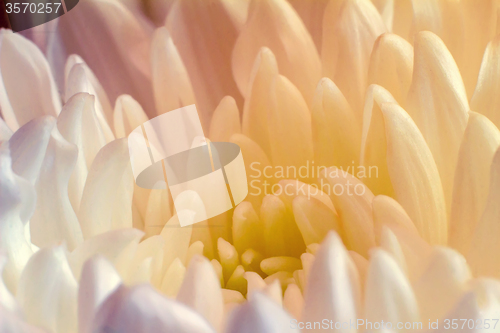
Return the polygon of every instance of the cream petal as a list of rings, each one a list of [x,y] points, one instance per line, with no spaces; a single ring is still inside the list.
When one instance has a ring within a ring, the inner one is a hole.
[[[262,333],[277,333],[294,332],[295,330],[290,327],[290,324],[292,319],[282,308],[269,298],[258,292],[253,295],[252,299],[234,310],[228,321],[226,329],[226,333],[253,333],[257,332]]]
[[[263,225],[251,203],[243,200],[234,210],[233,215],[232,235],[233,243],[237,251],[242,254],[248,249],[252,248],[260,252],[264,251],[265,247],[262,230]]]
[[[418,231],[410,218],[404,209],[397,201],[390,197],[383,195],[374,196],[372,203],[375,237],[378,244],[384,225],[392,229],[397,228],[401,228],[413,233],[418,236]]]
[[[69,333],[77,331],[77,292],[78,286],[68,263],[64,247],[55,247],[42,249],[33,255],[28,262],[21,275],[19,282],[18,291],[16,296],[26,316],[27,321],[34,324],[56,333]]]
[[[113,121],[115,134],[117,138],[122,138],[128,136],[132,130],[139,126],[148,121],[148,118],[144,111],[138,102],[129,95],[122,95],[117,98],[113,115]]]
[[[295,284],[289,284],[286,289],[284,294],[283,301],[283,305],[286,310],[296,319],[300,319],[304,303],[303,297],[299,287]]]
[[[394,323],[401,322],[415,322],[419,320],[419,310],[415,296],[406,277],[390,254],[381,249],[377,249],[372,251],[365,288],[365,311],[366,321],[371,322],[390,322]],[[404,330],[394,328],[395,332],[404,331]]]
[[[132,227],[132,204],[133,186],[134,182],[129,157],[127,141],[124,138],[113,141],[101,149],[95,158],[90,168],[83,193],[78,216],[82,230],[85,239],[113,229]]]
[[[232,68],[236,82],[241,93],[248,98],[250,79],[255,58],[262,46],[268,47],[276,56],[278,65],[282,74],[288,78],[300,91],[307,102],[311,102],[314,92],[314,88],[320,78],[321,72],[321,65],[318,53],[311,37],[300,18],[289,3],[283,0],[273,0],[271,1],[251,1],[249,8],[247,21],[235,44],[232,56]]]
[[[130,249],[135,248],[144,234],[142,231],[131,228],[114,230],[89,238],[80,245],[70,254],[68,258],[70,265],[75,277],[79,278],[84,264],[90,258],[98,254],[101,255],[118,268],[123,261],[130,262],[132,258],[130,258]]]
[[[392,31],[392,27],[394,18],[394,13],[395,7],[394,0],[372,0],[372,1],[374,5],[377,9],[388,31]]]
[[[497,127],[500,127],[500,116],[498,112],[498,107],[500,100],[496,95],[497,88],[500,84],[497,73],[500,73],[500,65],[498,64],[500,57],[500,36],[497,36],[489,43],[484,53],[480,71],[476,88],[470,102],[471,110],[487,116]]]
[[[293,214],[297,225],[301,233],[305,243],[307,245],[314,243],[320,243],[331,229],[339,233],[340,231],[339,217],[331,211],[327,206],[320,201],[313,198],[309,198],[305,196],[297,196],[293,201]]]
[[[132,261],[129,265],[127,274],[123,275],[123,279],[126,284],[130,285],[138,279],[145,279],[145,281],[153,283],[151,276],[155,273],[161,275],[162,271],[163,258],[162,258],[164,243],[162,236],[156,235],[140,242],[133,257]],[[141,273],[141,267],[148,267],[149,272]],[[159,272],[153,272],[156,268]]]
[[[377,84],[388,90],[400,105],[404,105],[412,80],[413,64],[413,47],[403,38],[395,34],[385,33],[378,37],[374,44],[372,53],[370,59],[368,74],[368,84]]]
[[[37,194],[37,199],[35,211],[30,220],[31,241],[39,247],[43,247],[57,245],[64,241],[70,251],[83,242],[83,234],[77,217],[69,199],[68,192],[68,184],[78,156],[78,150],[76,146],[65,140],[56,128],[54,128],[50,137],[45,155],[35,187]]]
[[[125,93],[134,96],[143,107],[148,115],[153,116],[154,112],[153,98],[151,88],[149,58],[150,42],[149,31],[135,18],[133,13],[119,1],[101,0],[93,0],[80,4],[77,12],[73,12],[69,17],[60,17],[58,24],[58,31],[64,48],[67,54],[79,54],[94,72],[108,94],[110,101],[114,101],[118,96]],[[95,49],[101,50],[96,54]]]
[[[199,241],[194,241],[189,247],[186,256],[186,264],[189,264],[193,258],[193,257],[198,256],[203,256],[204,245],[203,242]]]
[[[386,251],[391,254],[399,266],[399,267],[404,274],[407,274],[408,270],[403,250],[396,236],[390,228],[383,226],[380,239],[380,248]]]
[[[321,177],[321,181],[330,185],[330,196],[337,210],[344,239],[348,248],[354,250],[362,255],[366,257],[370,248],[375,245],[375,241],[372,211],[372,207],[373,194],[362,182],[344,170],[340,170],[334,167],[332,167],[323,171]]]
[[[241,98],[231,74],[230,61],[231,53],[238,34],[237,28],[231,19],[230,14],[225,8],[221,0],[216,0],[209,2],[192,2],[178,1],[170,9],[166,22],[166,26],[170,33],[172,38],[183,61],[192,84],[204,128],[208,128],[210,118],[218,103],[225,95],[233,96],[240,104]],[[199,43],[202,36],[203,43]]]
[[[293,6],[295,10],[298,14],[309,32],[316,46],[317,50],[321,50],[323,28],[322,24],[322,20],[325,8],[329,1],[310,1],[292,0],[287,1]]]
[[[78,149],[78,156],[75,167],[69,181],[68,190],[68,194],[72,205],[76,212],[78,212],[89,168],[98,152],[106,143],[106,139],[100,123],[95,112],[94,101],[94,96],[85,93],[77,94],[70,98],[64,106],[57,120],[57,127],[62,136],[68,141],[76,145]]]
[[[282,257],[273,257],[267,258],[261,261],[260,266],[262,270],[265,274],[270,275],[280,271],[286,271],[292,273],[294,271],[302,268],[302,264],[300,260],[296,258],[292,257],[280,256]]]
[[[254,64],[250,85],[243,111],[242,130],[244,134],[257,142],[271,159],[275,166],[292,166],[299,167],[305,165],[307,161],[312,160],[313,154],[311,124],[311,118],[307,104],[297,88],[286,78],[278,74],[276,58],[270,49],[264,47],[260,51]],[[295,128],[291,132],[290,128]]]
[[[323,242],[314,262],[310,272],[304,296],[304,307],[302,315],[302,320],[306,322],[322,321],[325,318],[335,321],[348,322],[350,320],[356,321],[360,304],[359,285],[358,276],[354,266],[340,238],[337,234],[330,232]],[[356,332],[356,329],[339,329],[343,332]],[[321,330],[317,329],[312,332],[318,332]]]
[[[370,85],[367,90],[363,115],[363,124],[361,146],[360,164],[364,169],[368,169],[368,176],[363,181],[375,195],[384,194],[390,196],[394,196],[394,190],[390,178],[387,163],[387,154],[386,150],[387,144],[387,134],[385,129],[383,116],[380,110],[383,103],[396,102],[393,96],[384,88],[378,85]],[[375,169],[376,174],[374,178],[371,173],[371,169]]]
[[[164,251],[164,258],[163,265],[165,270],[169,267],[174,260],[178,258],[184,263],[186,259],[187,252],[189,247],[192,233],[192,226],[182,227],[180,226],[178,214],[176,214],[167,222],[160,234],[163,238],[165,242]],[[183,218],[189,219],[189,216],[184,216]],[[184,212],[180,212],[180,214],[184,214]]]
[[[418,33],[415,38],[414,67],[412,83],[408,95],[406,104],[408,113],[418,127],[431,151],[439,171],[445,196],[447,211],[450,212],[453,182],[460,144],[466,127],[469,109],[466,92],[457,66],[452,56],[441,39],[431,32],[425,31]],[[417,220],[413,221],[418,225]]]
[[[301,196],[306,196],[318,200],[335,214],[336,214],[335,208],[328,194],[318,189],[318,186],[305,183],[298,180],[288,179],[279,181],[279,189],[274,194],[280,198],[287,207],[287,209],[291,211],[293,207],[293,202],[296,197]],[[313,165],[310,167],[312,172],[308,173],[304,178],[310,178],[314,179],[319,176],[321,171],[323,168],[315,170]],[[301,176],[301,169],[299,169],[297,174],[290,172],[290,177],[296,178],[296,175]]]
[[[264,280],[258,273],[250,271],[251,272],[245,272],[244,275],[245,280],[246,278],[247,284],[247,297],[250,299],[256,291],[262,291],[266,288],[267,284]]]
[[[90,333],[90,327],[97,311],[100,306],[106,299],[110,295],[121,285],[121,279],[115,269],[107,260],[100,256],[97,256],[88,260],[83,267],[78,290],[78,332],[83,333]]]
[[[473,112],[469,112],[469,118],[462,143],[460,147],[454,182],[452,206],[450,220],[450,245],[463,254],[468,253],[471,237],[484,209],[487,197],[490,178],[490,169],[494,154],[500,145],[500,132],[490,120],[480,114]]]
[[[74,93],[85,92],[95,96],[95,106],[101,116],[101,119],[105,119],[107,125],[112,126],[112,115],[113,109],[105,90],[95,75],[82,58],[76,54],[72,54],[68,58],[64,69],[65,87],[67,93],[69,89],[69,94],[65,93],[65,103]],[[67,86],[73,81],[76,85],[74,88],[80,88],[84,90],[71,92],[72,87]],[[78,80],[70,80],[70,74],[74,67],[79,68],[74,74],[74,79]],[[84,70],[82,74],[80,68]]]
[[[175,258],[166,271],[163,278],[160,289],[162,293],[169,297],[175,298],[179,291],[183,282],[186,271],[186,269],[182,262],[179,258]]]
[[[167,222],[171,218],[173,213],[172,209],[170,205],[169,196],[169,189],[154,189],[150,191],[150,192],[144,219],[144,230],[146,233],[146,237],[160,234],[163,228]]]
[[[6,254],[0,251],[0,309],[11,311],[12,313],[21,314],[19,305],[11,292],[7,287],[4,282],[3,278],[1,278],[3,272],[7,262],[7,258]]]
[[[498,204],[500,196],[500,148],[495,153],[491,166],[489,192],[483,213],[475,228],[467,258],[472,271],[475,276],[489,276],[497,278],[500,277],[500,266],[497,260],[491,254],[500,251],[500,244],[497,239],[497,236],[500,235],[500,225],[497,223],[500,218],[500,208]]]
[[[221,289],[218,277],[209,261],[205,258],[201,256],[195,256],[189,265],[182,285],[177,295],[176,299],[180,302],[190,307],[206,318],[218,332],[222,326],[222,321],[224,313],[223,300]]]
[[[241,262],[245,270],[257,272],[259,274],[263,274],[263,273],[260,268],[260,262],[261,262],[263,258],[262,254],[252,249],[247,249],[241,256]]]
[[[3,29],[0,33],[0,106],[3,118],[9,127],[14,131],[35,117],[45,115],[57,116],[61,108],[61,101],[47,61],[37,46],[17,33]]]
[[[156,30],[152,38],[151,49],[151,63],[152,81],[157,115],[189,105],[195,104],[195,97],[189,76],[176,46],[167,28],[163,27]],[[153,4],[158,1],[152,1]]]
[[[419,305],[422,319],[426,321],[430,319],[433,321],[441,318],[455,305],[459,298],[468,288],[467,284],[472,277],[464,257],[457,252],[448,248],[440,247],[436,247],[429,260],[427,267],[422,275],[414,284],[414,289]]]
[[[4,308],[0,306],[0,331],[3,332],[29,333],[45,333],[41,329],[30,325],[16,315]]]
[[[323,19],[323,39],[321,52],[323,75],[333,80],[342,92],[353,109],[357,116],[358,120],[361,120],[362,103],[367,85],[367,76],[370,58],[374,42],[379,35],[387,31],[381,16],[370,0],[347,0],[331,2],[327,5]]]
[[[413,35],[411,31],[413,18],[413,0],[399,0],[394,2],[394,12],[393,21],[392,32],[402,37],[406,40],[411,43],[413,40]]]
[[[210,139],[215,142],[220,141],[229,141],[233,134],[241,133],[241,128],[239,112],[236,102],[231,96],[225,96],[220,102],[213,114],[210,126]]]
[[[160,294],[147,284],[143,284],[131,288],[121,287],[111,295],[107,299],[101,307],[92,326],[92,332],[104,332],[109,329],[113,332],[128,333],[134,333],[139,332],[146,333],[167,332],[190,333],[194,332],[205,333],[214,333],[214,330],[205,319],[189,308],[175,301],[168,299]]]
[[[273,195],[267,195],[264,198],[260,211],[260,218],[263,224],[264,238],[266,249],[267,256],[293,256],[298,257],[305,249],[305,245],[299,230],[291,215],[282,200]]]
[[[0,248],[6,252],[7,262],[4,268],[3,275],[4,282],[11,291],[15,291],[21,271],[33,252],[30,241],[25,238],[23,221],[20,217],[26,212],[25,201],[25,197],[31,197],[32,201],[35,201],[35,192],[29,183],[25,179],[18,176],[12,171],[11,166],[12,161],[9,152],[8,143],[0,144]],[[27,188],[31,187],[31,195],[24,195],[22,188]]]
[[[381,107],[378,117],[383,124],[379,122],[378,126],[385,127],[387,149],[386,154],[387,168],[396,199],[406,211],[422,237],[432,244],[445,244],[447,239],[447,218],[445,200],[438,171],[430,150],[425,142],[424,138],[413,121],[403,109],[394,103],[384,103]]]
[[[314,154],[315,160],[318,166],[336,166],[345,168],[359,163],[359,152],[361,133],[355,114],[339,88],[329,78],[323,78],[317,86],[311,109],[313,141],[314,145]]]
[[[238,252],[233,245],[222,238],[218,238],[217,247],[220,260],[223,270],[223,276],[226,282],[227,282],[233,273],[236,268],[239,264]]]
[[[107,109],[104,109],[89,77],[90,76],[89,71],[91,70],[86,69],[86,65],[81,63],[76,63],[69,71],[66,81],[65,102],[67,103],[71,97],[79,93],[86,93],[94,96],[93,102],[94,104],[95,116],[99,123],[103,134],[107,143],[115,139],[111,126],[113,125],[113,116],[111,107],[108,100]]]
[[[224,287],[225,283],[224,284],[223,270],[222,266],[218,260],[214,259],[212,259],[211,262],[213,268],[217,275],[218,276],[221,287]]]

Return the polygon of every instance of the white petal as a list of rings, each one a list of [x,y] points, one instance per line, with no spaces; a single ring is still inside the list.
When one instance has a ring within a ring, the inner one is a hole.
[[[133,182],[132,170],[130,164],[127,141],[124,138],[113,141],[101,149],[95,158],[89,171],[81,201],[78,217],[83,233],[85,239],[113,229],[132,227],[132,208]]]
[[[0,118],[0,142],[3,141],[7,141],[11,137],[13,132],[12,131],[1,117]]]
[[[46,333],[39,328],[30,325],[13,313],[4,308],[0,307],[0,331],[8,333],[12,332],[19,333]]]
[[[57,245],[64,241],[67,245],[70,251],[83,242],[83,237],[79,222],[70,202],[68,194],[68,183],[77,159],[78,153],[77,147],[64,139],[55,127],[52,131],[45,156],[36,185],[37,196],[36,209],[30,221],[31,238],[34,245],[41,247]]]
[[[304,297],[305,306],[303,311],[302,320],[306,322],[322,321],[325,318],[335,321],[348,322],[350,320],[356,321],[360,304],[360,294],[358,276],[354,266],[341,240],[337,234],[330,232],[323,242],[309,274],[307,286]],[[342,332],[356,332],[356,329],[341,329]],[[320,332],[319,329],[314,332]]]
[[[195,310],[207,319],[218,332],[221,328],[224,311],[222,294],[218,277],[209,261],[205,258],[200,256],[195,256],[189,265],[184,280],[176,299]]]
[[[110,296],[103,304],[99,310],[93,323],[91,332],[105,332],[110,329],[112,332],[129,333],[150,333],[165,332],[188,333],[214,333],[214,330],[205,319],[189,308],[175,301],[167,299],[152,288],[151,286],[145,284],[130,288],[121,287]]]
[[[130,134],[130,132],[139,126],[148,121],[148,118],[141,106],[138,102],[129,95],[122,95],[117,98],[113,115],[113,121],[115,134],[117,138],[121,138],[126,137]]]
[[[419,312],[418,305],[410,285],[406,277],[390,254],[380,249],[375,249],[371,254],[370,264],[368,269],[368,273],[365,290],[365,314],[367,322],[390,322],[394,323],[401,322],[414,322],[419,320]],[[398,329],[393,328],[396,332],[405,330]]]
[[[83,267],[78,290],[78,325],[80,333],[91,333],[90,328],[97,310],[107,297],[117,289],[121,283],[121,279],[115,269],[107,260],[100,256],[97,256],[88,260]]]
[[[8,259],[6,255],[0,251],[0,309],[4,309],[12,312],[18,314],[20,313],[20,309],[18,304],[16,300],[11,292],[7,287],[4,282],[3,278],[1,277]]]
[[[22,273],[19,283],[17,297],[22,308],[27,318],[28,322],[41,326],[56,333],[69,333],[77,331],[77,283],[74,277],[67,260],[64,247],[43,248],[31,257]]]
[[[47,61],[36,45],[19,34],[3,29],[0,33],[0,105],[4,119],[11,129],[15,130],[37,116],[48,115],[55,116],[59,114],[61,107],[60,98]]]
[[[245,303],[233,311],[226,327],[226,333],[253,333],[257,332],[262,333],[277,333],[294,332],[295,330],[290,327],[290,325],[292,318],[279,306],[272,300],[260,293],[255,293],[250,301]]]

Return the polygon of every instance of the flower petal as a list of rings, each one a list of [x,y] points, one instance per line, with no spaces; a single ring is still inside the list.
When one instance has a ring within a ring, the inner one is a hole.
[[[82,230],[85,239],[110,230],[129,227],[132,227],[132,211],[133,179],[128,150],[127,140],[124,138],[113,141],[101,149],[95,158],[89,171],[82,196],[78,217]]]
[[[100,306],[106,299],[110,295],[121,285],[121,279],[115,269],[107,260],[100,256],[96,256],[88,260],[83,267],[78,290],[78,327],[80,333],[90,333],[90,326],[91,326],[97,311]]]
[[[360,301],[359,278],[356,269],[345,248],[339,236],[335,232],[330,232],[321,245],[309,274],[307,286],[304,297],[305,307],[304,305],[302,321],[307,322],[322,321],[325,317],[335,322],[339,321],[342,322],[356,321],[359,311]],[[340,332],[356,332],[356,329],[341,329]],[[321,330],[315,330],[316,333]]]
[[[143,284],[131,288],[121,287],[110,296],[103,304],[97,313],[96,318],[92,326],[92,332],[104,332],[110,329],[112,332],[129,333],[134,333],[139,332],[146,333],[167,332],[190,333],[194,332],[205,333],[214,333],[214,330],[205,319],[189,308],[175,301],[166,298],[160,294],[147,284]]]
[[[151,63],[152,81],[157,115],[189,105],[195,104],[195,97],[189,76],[179,53],[167,28],[161,27],[155,31],[152,39],[151,48]]]
[[[320,78],[321,66],[319,56],[312,39],[309,33],[297,14],[289,3],[283,0],[274,0],[270,1],[251,1],[249,8],[247,21],[235,44],[232,57],[232,67],[235,79],[242,94],[248,98],[250,79],[255,58],[262,47],[268,47],[275,54],[280,71],[286,77],[300,90],[306,102],[310,103],[314,93],[314,88]]]
[[[42,249],[33,255],[28,262],[21,275],[18,288],[17,297],[22,308],[27,318],[28,322],[45,328],[56,333],[69,333],[77,331],[77,282],[74,277],[67,260],[64,247],[55,247]]]
[[[243,200],[234,210],[233,215],[232,233],[233,239],[233,243],[238,252],[242,254],[248,249],[252,248],[262,253],[265,247],[262,231],[263,225],[251,203]]]
[[[447,212],[449,213],[451,205],[452,188],[459,148],[467,122],[469,109],[466,92],[457,66],[452,56],[441,39],[431,32],[424,31],[418,33],[415,38],[414,68],[412,82],[406,103],[408,112],[424,137],[431,151],[438,168],[443,187],[446,202]],[[418,225],[416,220],[413,221]]]
[[[345,168],[359,163],[359,152],[361,133],[355,114],[339,88],[329,78],[322,78],[317,87],[311,108],[312,122],[312,128],[315,160],[319,166],[336,166]]]
[[[500,132],[490,120],[480,114],[473,112],[469,112],[469,118],[462,143],[460,147],[454,182],[452,207],[450,221],[450,245],[463,254],[468,253],[471,237],[482,214],[487,200],[490,177],[490,169],[494,154],[500,145]]]
[[[238,108],[234,99],[230,96],[225,96],[220,102],[213,114],[210,127],[210,139],[213,141],[229,141],[232,135],[237,133],[241,133],[241,128],[239,112]]]
[[[327,5],[323,19],[323,38],[321,55],[323,71],[323,75],[333,80],[343,93],[360,121],[361,117],[362,103],[367,85],[367,76],[370,58],[374,42],[379,35],[386,32],[386,28],[377,10],[370,0],[347,0],[331,2]]]
[[[218,277],[209,261],[205,258],[201,256],[195,256],[189,265],[182,285],[177,295],[176,299],[180,302],[190,307],[206,318],[217,331],[221,329],[224,312],[223,299],[220,285]]]
[[[29,121],[38,116],[46,115],[57,116],[62,108],[58,92],[48,64],[42,53],[35,44],[16,33],[3,29],[0,34],[0,106],[4,120],[12,130],[16,130]]]
[[[166,26],[187,70],[195,95],[204,128],[208,128],[210,118],[220,100],[227,95],[234,97],[236,101],[240,104],[240,95],[231,74],[230,61],[231,53],[238,34],[237,28],[231,19],[230,14],[225,8],[221,0],[207,2],[205,1],[200,2],[178,1],[171,7],[166,22]]]

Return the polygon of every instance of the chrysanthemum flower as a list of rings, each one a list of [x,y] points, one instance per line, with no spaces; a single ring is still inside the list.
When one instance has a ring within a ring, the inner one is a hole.
[[[188,332],[264,333],[335,330],[344,332],[426,330],[446,331],[455,325],[462,331],[499,331],[500,307],[500,222],[500,97],[500,37],[496,37],[498,5],[495,0],[474,1],[416,0],[293,0],[209,1],[165,0],[133,1],[87,0],[52,24],[50,33],[43,34],[45,25],[21,34],[0,30],[0,269],[0,332],[135,332]],[[250,195],[233,210],[189,227],[181,227],[168,190],[145,190],[134,184],[126,138],[133,129],[157,115],[196,103],[205,131],[212,141],[230,141],[242,147]]]

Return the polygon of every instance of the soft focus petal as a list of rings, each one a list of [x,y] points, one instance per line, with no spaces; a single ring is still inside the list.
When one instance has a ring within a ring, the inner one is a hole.
[[[305,306],[303,312],[302,321],[320,321],[327,317],[330,320],[343,322],[356,321],[359,312],[360,300],[359,279],[355,267],[348,254],[338,235],[332,232],[326,238],[323,242],[317,254],[309,275],[306,291],[304,297]],[[343,329],[339,330],[344,333],[349,332],[356,332],[356,329]],[[318,329],[312,332],[319,332],[322,330]]]
[[[113,116],[114,131],[117,138],[122,138],[128,136],[133,130],[147,121],[148,121],[148,118],[141,106],[138,102],[129,95],[122,95],[117,98],[114,111]]]
[[[105,301],[107,297],[115,291],[121,283],[121,279],[115,269],[107,260],[99,256],[97,256],[88,260],[83,267],[78,290],[78,325],[80,333],[91,333],[90,329],[96,313],[101,304]]]
[[[210,139],[215,142],[220,141],[229,141],[232,135],[237,133],[241,133],[241,126],[239,112],[238,108],[234,99],[230,96],[225,96],[220,102],[213,114],[210,126]]]
[[[200,256],[195,256],[191,261],[176,299],[195,310],[207,319],[218,332],[221,329],[223,316],[223,300],[219,280],[212,266],[208,260]]]
[[[59,114],[61,107],[61,103],[58,92],[47,61],[35,44],[16,33],[6,30],[0,30],[0,106],[3,118],[11,129],[15,130],[37,116],[48,115],[55,116]]]
[[[17,297],[28,321],[33,324],[38,325],[46,329],[56,333],[71,333],[77,331],[77,283],[74,277],[67,260],[64,247],[55,247],[53,248],[46,248],[39,251],[32,256],[23,271],[19,283]]]
[[[231,53],[238,34],[237,28],[231,19],[230,12],[226,11],[221,0],[213,0],[211,1],[177,1],[170,9],[166,22],[166,26],[187,70],[195,94],[199,112],[202,114],[201,120],[204,128],[208,128],[211,115],[219,102],[224,96],[230,95],[240,104],[241,98],[231,74],[230,61]]]
[[[151,286],[145,285],[140,285],[132,288],[121,287],[116,291],[104,302],[96,316],[91,332],[106,332],[135,333],[139,332],[146,333],[168,332],[187,333],[213,333],[215,332],[205,319],[189,308],[177,302],[167,299],[156,291]]]
[[[226,333],[253,333],[257,332],[262,333],[277,333],[294,332],[295,330],[290,327],[292,318],[279,306],[272,300],[260,293],[255,293],[250,301],[245,303],[233,311],[226,328]]]
[[[250,3],[247,21],[235,44],[232,57],[232,68],[236,82],[241,93],[248,98],[251,73],[255,58],[262,47],[268,47],[275,54],[280,72],[289,79],[301,92],[306,102],[310,103],[314,93],[314,88],[319,80],[321,73],[321,65],[317,50],[309,33],[297,14],[286,0],[277,0],[265,1],[255,0]],[[321,17],[315,19],[320,21]]]
[[[493,123],[485,117],[475,112],[470,112],[467,126],[464,134],[464,138],[460,147],[454,183],[452,207],[450,221],[450,245],[463,254],[468,252],[471,239],[477,223],[481,217],[485,206],[489,188],[491,163],[495,152],[500,145],[500,133]]]
[[[467,122],[469,109],[466,92],[457,66],[453,58],[443,42],[433,33],[425,31],[417,34],[415,38],[414,69],[412,82],[406,104],[408,112],[424,137],[432,153],[437,166],[442,183],[448,212],[450,212],[453,181],[459,148]]]
[[[292,0],[287,1],[292,5],[300,17],[302,21],[308,30],[315,44],[318,51],[321,50],[323,28],[322,24],[323,24],[322,20],[325,8],[329,2],[326,0],[312,1]]]
[[[163,27],[156,30],[153,36],[151,46],[151,61],[152,81],[157,115],[177,109],[184,106],[195,104],[195,99],[190,79],[180,55],[167,28]]]

